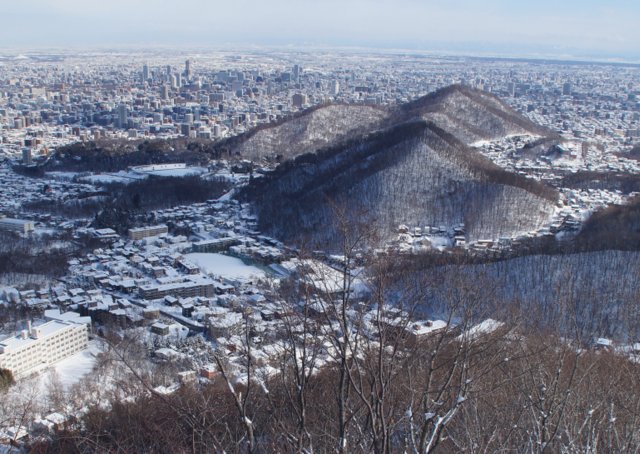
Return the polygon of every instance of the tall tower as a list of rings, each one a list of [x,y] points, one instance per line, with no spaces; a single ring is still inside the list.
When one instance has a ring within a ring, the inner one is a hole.
[[[32,163],[32,152],[31,147],[24,147],[22,150],[23,164],[27,166],[31,165]]]
[[[340,90],[340,88],[339,81],[334,79],[331,84],[331,95],[336,96],[337,96]]]
[[[185,65],[185,77],[187,81],[190,81],[191,79],[191,69],[190,60],[186,60]]]
[[[302,68],[297,64],[293,66],[292,75],[293,78],[295,82],[299,82],[300,74],[301,76]]]
[[[126,128],[128,123],[128,113],[126,104],[121,104],[118,108],[118,124],[120,128]]]
[[[143,67],[142,76],[142,81],[143,83],[149,80],[149,68],[147,64],[146,63]]]

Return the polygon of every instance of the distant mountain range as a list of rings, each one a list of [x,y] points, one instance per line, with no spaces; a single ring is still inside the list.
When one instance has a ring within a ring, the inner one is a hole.
[[[553,136],[551,132],[521,116],[492,94],[455,84],[397,108],[384,110],[366,106],[333,105],[314,108],[280,124],[249,133],[224,144],[230,151],[252,159],[274,159],[276,155],[282,162],[274,172],[253,181],[241,194],[242,199],[253,203],[263,230],[288,242],[297,242],[307,239],[327,247],[335,238],[336,210],[375,227],[382,241],[392,239],[401,223],[411,227],[464,225],[468,239],[496,238],[538,228],[549,219],[557,199],[557,192],[550,187],[502,169],[468,146],[472,143],[514,135],[529,134],[542,137]]]

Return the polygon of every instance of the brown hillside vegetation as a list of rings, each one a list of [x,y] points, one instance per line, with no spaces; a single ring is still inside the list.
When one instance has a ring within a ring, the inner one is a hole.
[[[296,241],[309,236],[320,242],[330,242],[333,234],[329,226],[334,225],[331,215],[333,205],[348,207],[352,212],[367,216],[370,222],[378,228],[382,239],[391,239],[398,225],[403,223],[416,226],[466,224],[470,238],[495,237],[512,232],[531,229],[546,219],[557,197],[555,190],[532,180],[504,171],[434,124],[417,121],[405,123],[361,138],[355,138],[341,145],[304,155],[280,165],[274,172],[256,181],[243,192],[243,197],[254,202],[263,229],[288,241]]]

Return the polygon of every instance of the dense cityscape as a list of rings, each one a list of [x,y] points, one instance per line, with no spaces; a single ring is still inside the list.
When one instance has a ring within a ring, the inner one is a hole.
[[[639,138],[638,94],[640,82],[637,67],[631,66],[567,62],[498,60],[458,57],[436,57],[425,54],[367,54],[325,51],[311,54],[270,51],[253,51],[184,55],[101,53],[45,55],[11,55],[0,59],[2,152],[5,156],[20,154],[25,147],[31,148],[33,157],[44,155],[58,146],[76,141],[106,138],[146,138],[182,136],[215,139],[239,134],[259,124],[272,122],[314,105],[335,102],[389,105],[402,103],[455,83],[467,84],[498,95],[535,121],[562,133],[564,137],[597,143],[614,152],[622,150]]]

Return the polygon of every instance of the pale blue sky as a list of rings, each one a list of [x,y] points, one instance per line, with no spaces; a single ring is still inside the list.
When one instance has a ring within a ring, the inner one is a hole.
[[[0,47],[16,48],[68,46],[179,46],[235,44],[361,46],[480,52],[488,53],[532,55],[564,55],[640,59],[640,1],[636,0],[535,0],[448,0],[227,0],[223,1],[211,0],[3,0],[0,9]]]

